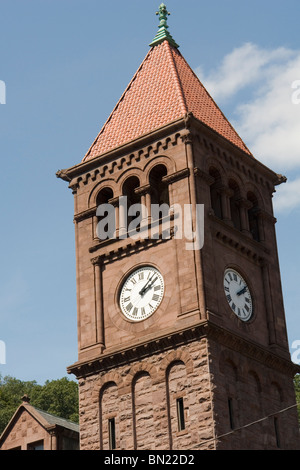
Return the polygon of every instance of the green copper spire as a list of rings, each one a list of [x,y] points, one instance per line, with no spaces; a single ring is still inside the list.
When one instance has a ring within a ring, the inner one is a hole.
[[[150,45],[151,46],[155,46],[159,44],[165,40],[168,40],[171,45],[177,48],[179,47],[174,40],[168,31],[167,18],[170,14],[167,10],[166,6],[163,2],[159,7],[159,11],[155,13],[157,14],[155,15],[159,15],[160,24],[159,25],[159,29],[154,39]]]

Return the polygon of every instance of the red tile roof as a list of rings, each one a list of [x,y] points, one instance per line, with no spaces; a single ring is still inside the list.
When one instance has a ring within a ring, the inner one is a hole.
[[[147,55],[95,140],[83,160],[86,161],[109,151],[185,116],[189,111],[199,120],[225,138],[247,153],[251,155],[246,146],[206,90],[176,47],[172,47],[167,40],[150,49]]]

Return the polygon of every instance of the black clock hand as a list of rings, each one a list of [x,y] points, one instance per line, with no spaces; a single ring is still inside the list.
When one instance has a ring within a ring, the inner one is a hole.
[[[153,287],[154,284],[157,279],[157,277],[144,289],[144,293]]]
[[[247,291],[247,286],[244,286],[243,289],[242,289],[238,292],[237,293],[238,296],[243,295],[241,294],[245,293],[246,289]]]
[[[149,279],[145,285],[139,292],[140,295],[143,295],[145,292],[149,283],[150,283],[152,279],[155,274],[154,272],[153,274],[150,279]]]

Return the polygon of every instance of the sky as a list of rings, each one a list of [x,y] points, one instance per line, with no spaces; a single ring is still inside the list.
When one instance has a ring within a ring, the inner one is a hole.
[[[0,0],[0,157],[1,161],[0,184],[1,243],[0,249],[0,373],[26,381],[36,380],[39,384],[67,376],[66,368],[77,360],[77,323],[73,203],[73,196],[66,183],[55,177],[56,170],[70,167],[80,162],[149,50],[149,44],[157,33],[159,0],[115,0],[111,2],[96,0]],[[167,0],[166,5],[171,14],[168,21],[170,33],[180,46],[180,51],[257,159],[272,169],[288,178],[287,183],[278,187],[274,197],[277,237],[289,343],[292,357],[299,362],[300,327],[298,307],[300,303],[299,273],[300,259],[299,241],[300,223],[300,71],[299,0],[209,0]]]

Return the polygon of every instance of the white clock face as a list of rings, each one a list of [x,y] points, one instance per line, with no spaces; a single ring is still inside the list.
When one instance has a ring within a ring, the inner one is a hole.
[[[224,291],[229,305],[232,310],[237,316],[241,320],[245,322],[251,318],[253,311],[253,307],[251,294],[249,288],[247,284],[241,275],[236,271],[232,269],[227,269],[224,274]]]
[[[131,273],[125,281],[121,289],[119,301],[120,308],[127,319],[137,322],[144,320],[151,316],[158,308],[163,298],[164,290],[164,281],[160,272],[153,267],[149,266],[138,268],[138,269]]]

